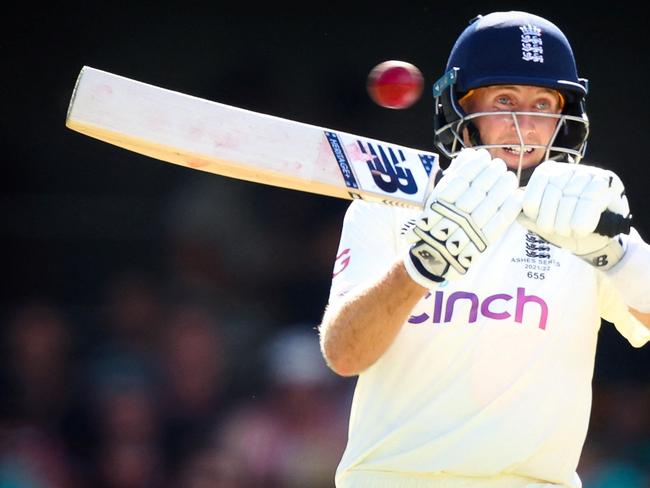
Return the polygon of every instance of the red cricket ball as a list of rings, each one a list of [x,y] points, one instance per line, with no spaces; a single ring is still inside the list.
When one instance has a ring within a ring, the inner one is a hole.
[[[382,107],[394,109],[404,109],[409,107],[415,103],[421,96],[423,88],[423,77],[421,72],[417,67],[410,63],[402,61],[393,60],[389,60],[378,64],[371,70],[368,77],[367,88],[369,94],[373,101]]]

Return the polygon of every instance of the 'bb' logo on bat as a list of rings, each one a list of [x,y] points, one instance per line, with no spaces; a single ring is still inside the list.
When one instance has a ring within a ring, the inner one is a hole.
[[[406,159],[401,149],[396,150],[390,147],[384,147],[379,144],[364,143],[361,141],[357,142],[362,153],[366,155],[367,159],[367,164],[374,181],[381,190],[388,193],[394,193],[398,191],[408,194],[415,194],[418,189],[412,173],[410,169],[400,166]]]

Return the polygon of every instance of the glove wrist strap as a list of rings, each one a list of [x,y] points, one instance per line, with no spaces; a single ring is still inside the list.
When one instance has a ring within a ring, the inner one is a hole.
[[[602,271],[607,271],[616,265],[623,257],[625,253],[624,245],[620,235],[612,239],[611,238],[606,246],[598,250],[578,256],[596,268]]]
[[[429,273],[419,261],[409,252],[407,252],[403,260],[406,271],[413,281],[426,288],[429,289],[435,288],[440,282],[444,281],[444,278]]]

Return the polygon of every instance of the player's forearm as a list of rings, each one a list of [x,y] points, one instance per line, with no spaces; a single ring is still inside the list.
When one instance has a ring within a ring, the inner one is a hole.
[[[352,376],[358,374],[373,364],[390,346],[415,305],[423,297],[427,290],[413,281],[406,272],[400,259],[376,282],[327,308],[320,329],[320,338],[323,354],[330,368],[337,373],[344,376]]]

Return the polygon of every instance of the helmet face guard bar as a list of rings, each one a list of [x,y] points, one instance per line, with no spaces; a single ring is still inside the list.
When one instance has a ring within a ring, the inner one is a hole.
[[[520,149],[520,158],[518,176],[520,175],[524,152],[528,149],[543,149],[545,153],[544,159],[561,160],[574,163],[579,163],[586,151],[589,123],[587,119],[578,116],[537,112],[517,112],[496,111],[492,112],[477,112],[463,117],[440,128],[435,131],[435,138],[439,141],[444,140],[450,142],[445,144],[438,144],[439,149],[450,159],[456,156],[461,149],[470,146],[476,148],[503,148]],[[519,143],[515,144],[485,144],[479,140],[467,144],[463,134],[465,129],[469,127],[473,120],[482,117],[502,117],[511,117]],[[526,116],[556,119],[556,126],[554,132],[546,145],[540,144],[526,144],[520,129],[518,116]],[[576,147],[567,147],[555,143],[562,132],[578,132],[584,135]]]
[[[520,184],[525,184],[533,168],[523,169],[523,159],[526,151],[532,149],[540,149],[544,151],[544,156],[539,160],[554,160],[578,164],[585,154],[589,129],[589,124],[587,120],[580,117],[563,114],[554,114],[535,112],[516,112],[498,111],[496,112],[479,112],[463,117],[436,130],[435,136],[437,141],[444,140],[449,142],[445,144],[438,142],[438,146],[445,156],[451,159],[457,155],[459,151],[466,147],[491,149],[496,148],[507,148],[519,151],[519,161],[516,172]],[[482,117],[495,117],[511,117],[518,142],[513,144],[486,144],[481,141],[479,136],[473,140],[468,140],[464,135],[470,128],[475,127],[473,120]],[[555,129],[547,144],[526,144],[520,128],[518,116],[531,116],[555,119],[556,123]],[[558,137],[563,132],[581,133],[585,135],[576,147],[567,147],[557,143]],[[526,171],[526,177],[522,178],[522,171]],[[571,130],[570,125],[577,126]]]

